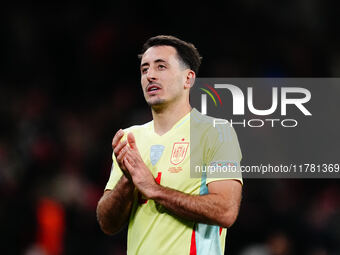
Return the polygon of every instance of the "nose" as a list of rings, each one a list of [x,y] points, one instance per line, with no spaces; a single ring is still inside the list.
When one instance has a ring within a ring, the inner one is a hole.
[[[157,80],[157,76],[155,70],[154,72],[153,68],[149,68],[147,71],[146,78],[147,76],[147,79],[149,82]]]

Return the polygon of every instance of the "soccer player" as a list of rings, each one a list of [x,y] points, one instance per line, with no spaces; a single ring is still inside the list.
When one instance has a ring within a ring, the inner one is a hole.
[[[141,83],[145,99],[151,108],[153,120],[143,125],[131,127],[117,132],[112,140],[113,154],[113,161],[111,173],[103,195],[97,205],[97,216],[101,229],[107,234],[111,235],[117,233],[128,222],[128,236],[127,253],[147,255],[160,254],[224,254],[226,231],[236,220],[240,204],[243,178],[227,176],[216,178],[202,174],[200,178],[192,178],[190,174],[190,165],[209,166],[231,164],[239,166],[241,154],[236,134],[233,128],[227,125],[218,129],[211,126],[211,118],[200,114],[196,109],[192,109],[189,102],[189,93],[202,59],[193,44],[185,42],[173,36],[157,36],[149,39],[144,45],[140,57]],[[198,134],[197,139],[190,139],[190,130],[194,129]]]

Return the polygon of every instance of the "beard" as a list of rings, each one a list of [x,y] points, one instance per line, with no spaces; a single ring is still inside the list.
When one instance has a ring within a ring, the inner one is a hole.
[[[166,107],[167,104],[165,99],[155,98],[156,99],[148,100],[147,103],[154,111],[159,112]]]

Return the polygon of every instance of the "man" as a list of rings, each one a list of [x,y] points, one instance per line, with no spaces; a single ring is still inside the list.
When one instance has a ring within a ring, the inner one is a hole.
[[[209,117],[203,116],[189,105],[189,92],[197,74],[201,59],[196,47],[173,36],[156,36],[145,42],[141,56],[141,83],[145,98],[152,111],[153,121],[140,126],[135,126],[117,132],[112,140],[113,152],[113,164],[111,174],[104,193],[98,204],[97,217],[102,230],[107,234],[111,235],[119,231],[126,222],[128,222],[128,254],[223,254],[227,227],[231,226],[236,220],[241,198],[242,178],[208,178],[206,174],[196,178],[190,178],[190,164],[198,164],[208,166],[233,162],[239,166],[241,155],[236,135],[232,127],[226,127],[221,131],[212,127]],[[190,140],[190,125],[195,125],[195,129],[200,134],[199,139]]]

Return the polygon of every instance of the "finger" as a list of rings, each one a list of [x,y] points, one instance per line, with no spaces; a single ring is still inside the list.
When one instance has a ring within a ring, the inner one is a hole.
[[[114,153],[116,157],[118,156],[120,152],[124,147],[125,146],[127,145],[127,141],[125,139],[125,141],[118,143],[118,144],[114,149]]]
[[[123,136],[124,134],[124,132],[121,128],[115,135],[113,138],[112,143],[112,147],[114,148],[116,147]]]
[[[124,159],[125,157],[129,162],[132,167],[135,167],[136,163],[135,158],[132,151],[130,149],[125,155]]]
[[[129,132],[131,133],[128,133],[127,138],[129,145],[132,149],[137,149],[138,151],[135,138],[133,134],[134,133]]]
[[[118,162],[122,162],[122,161],[126,154],[129,150],[129,147],[127,146],[125,146],[120,152],[118,156],[116,158]]]
[[[126,167],[129,171],[133,170],[133,168],[129,161],[127,157],[124,158],[124,163]]]

